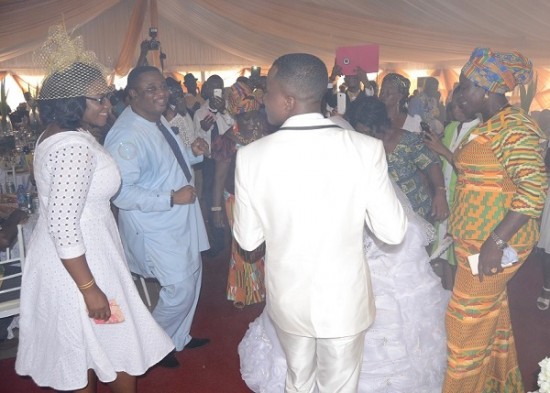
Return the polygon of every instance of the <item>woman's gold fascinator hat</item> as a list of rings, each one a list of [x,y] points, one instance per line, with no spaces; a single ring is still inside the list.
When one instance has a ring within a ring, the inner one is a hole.
[[[62,24],[50,27],[47,39],[40,48],[35,51],[33,57],[35,64],[43,69],[46,73],[39,95],[39,100],[61,99],[84,96],[105,94],[112,90],[106,83],[107,70],[98,60],[95,52],[85,50],[82,37],[78,36],[72,39]]]

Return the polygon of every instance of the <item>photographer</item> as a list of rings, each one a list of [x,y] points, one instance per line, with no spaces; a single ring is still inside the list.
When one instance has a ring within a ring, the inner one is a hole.
[[[160,50],[160,43],[157,39],[158,29],[153,27],[149,28],[149,34],[150,38],[145,40],[141,42],[140,47],[140,54],[136,66],[137,67],[149,65],[147,59],[148,51]],[[160,55],[161,61],[163,58],[163,54],[161,51]]]

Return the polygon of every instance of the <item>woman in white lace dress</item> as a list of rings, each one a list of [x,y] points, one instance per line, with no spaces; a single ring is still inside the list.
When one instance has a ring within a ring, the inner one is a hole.
[[[93,126],[103,126],[111,107],[106,93],[108,89],[100,69],[86,62],[76,62],[50,74],[43,83],[39,103],[42,120],[48,126],[39,139],[35,152],[34,167],[39,197],[39,218],[31,238],[23,272],[21,302],[20,341],[16,363],[17,374],[31,376],[37,385],[81,392],[95,392],[97,378],[108,384],[114,393],[132,393],[136,391],[136,376],[143,374],[173,349],[172,341],[156,323],[141,300],[129,272],[115,221],[110,209],[109,201],[119,188],[120,178],[115,162],[87,130]],[[117,303],[123,315],[114,312],[113,301]],[[67,33],[57,31],[60,37]]]
[[[376,305],[376,319],[366,334],[362,368],[358,391],[362,393],[440,393],[446,365],[446,343],[444,317],[449,295],[441,286],[439,278],[432,271],[425,248],[433,239],[433,227],[413,212],[408,201],[397,186],[396,192],[405,208],[409,221],[407,233],[403,242],[396,246],[384,245],[365,232],[365,254],[369,265]],[[256,393],[284,393],[286,370],[285,357],[269,317],[265,311],[250,326],[239,346],[242,377],[249,387]]]

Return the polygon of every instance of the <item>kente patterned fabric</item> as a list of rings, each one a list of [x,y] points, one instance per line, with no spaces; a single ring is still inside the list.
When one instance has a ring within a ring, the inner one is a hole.
[[[442,141],[443,145],[454,153],[460,144],[469,137],[470,133],[480,121],[476,119],[469,122],[465,122],[461,123],[456,121],[449,123],[445,129]],[[450,208],[453,205],[457,176],[452,163],[443,158],[442,160],[442,170],[445,182],[447,201]],[[436,222],[436,239],[432,249],[436,249],[448,234],[448,220],[444,220]],[[456,262],[453,244],[439,257],[446,260],[450,265],[455,266]]]
[[[262,255],[257,261],[246,261],[238,251],[238,246],[234,237],[232,237],[230,266],[229,269],[227,289],[227,297],[236,307],[241,308],[247,305],[263,302],[265,299],[264,258]],[[226,200],[225,205],[229,224],[232,228],[233,222],[233,210],[235,199],[234,194],[229,194]]]
[[[258,101],[253,93],[252,89],[243,82],[237,82],[231,86],[230,91],[228,97],[227,109],[232,116],[234,116],[238,114],[255,110],[258,110],[260,106]]]
[[[531,61],[518,52],[505,53],[493,52],[488,48],[476,48],[467,63],[462,67],[462,73],[476,85],[490,92],[503,94],[514,89],[515,86],[530,83],[533,74]]]
[[[250,252],[246,256],[238,252],[240,248],[232,235],[231,248],[231,256],[230,260],[227,287],[227,299],[233,302],[236,308],[242,308],[247,305],[263,302],[266,295],[264,279],[264,260],[263,253],[258,253]],[[239,138],[240,133],[238,128],[243,126],[242,122],[242,118],[236,120],[236,122],[232,130],[225,133],[215,140],[212,144],[212,157],[217,163],[224,162],[229,164],[228,174],[224,186],[225,208],[230,228],[233,224],[233,209],[235,201],[234,192],[235,160],[238,149],[244,145],[236,142]],[[262,255],[252,260],[248,260],[254,255]],[[248,127],[253,126],[251,122],[247,122]],[[257,139],[252,138],[249,143]]]
[[[539,236],[537,218],[541,213],[544,203],[547,185],[542,155],[543,149],[541,142],[543,135],[539,128],[521,109],[508,107],[485,123],[472,130],[470,138],[455,151],[454,160],[458,175],[450,221],[450,231],[454,239],[457,273],[452,297],[447,310],[446,321],[448,345],[448,366],[443,393],[465,393],[524,392],[517,360],[514,338],[511,325],[506,286],[529,255]],[[467,256],[479,253],[483,243],[510,210],[527,215],[531,219],[507,242],[518,252],[519,262],[498,274],[484,277],[483,282],[471,274],[467,260]]]
[[[461,144],[455,153],[455,159],[460,158],[459,164],[455,164],[459,175],[456,184],[454,205],[450,220],[451,234],[458,238],[485,240],[494,228],[489,223],[499,224],[509,209],[533,218],[508,242],[513,243],[527,233],[538,232],[536,220],[540,215],[544,206],[547,184],[543,159],[545,135],[531,118],[526,115],[523,110],[513,107],[508,107],[486,122],[471,131],[469,139],[474,139]]]

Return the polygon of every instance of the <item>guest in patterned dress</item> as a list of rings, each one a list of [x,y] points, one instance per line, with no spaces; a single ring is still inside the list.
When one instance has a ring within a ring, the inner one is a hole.
[[[379,98],[385,104],[388,115],[394,127],[399,129],[403,129],[411,132],[420,133],[422,119],[420,115],[412,115],[408,113],[408,106],[410,83],[409,79],[397,73],[388,73],[383,79],[381,86]]]
[[[432,150],[440,155],[442,159],[442,169],[445,182],[447,199],[449,206],[452,206],[456,182],[456,174],[453,164],[453,154],[462,141],[466,140],[470,134],[470,131],[479,123],[479,119],[475,116],[469,119],[465,116],[456,101],[458,94],[453,94],[453,99],[448,105],[450,118],[453,120],[446,126],[442,139],[428,131],[428,135],[425,139],[425,144]],[[454,248],[452,245],[439,257],[442,261],[442,280],[445,288],[452,290],[456,268],[456,260],[454,256]],[[437,223],[436,227],[436,238],[433,246],[433,250],[440,246],[444,239],[448,237],[448,220],[444,220]],[[459,89],[456,87],[454,93]]]
[[[463,68],[460,79],[457,103],[468,118],[481,112],[483,122],[472,130],[469,137],[454,152],[454,162],[458,175],[455,191],[455,198],[449,224],[454,241],[458,267],[453,294],[448,307],[446,319],[448,343],[448,368],[443,389],[443,393],[502,392],[524,392],[521,375],[518,366],[508,303],[506,285],[521,266],[537,242],[539,231],[537,220],[544,206],[547,184],[543,159],[543,132],[523,110],[510,106],[504,94],[518,85],[528,83],[532,75],[532,63],[519,53],[497,53],[485,48],[476,48]],[[519,261],[510,267],[502,268],[501,261],[507,243],[517,252]],[[479,253],[479,277],[473,276],[466,257]]]
[[[213,225],[217,228],[223,228],[224,224],[222,208],[222,201],[225,197],[225,208],[230,228],[233,224],[234,188],[235,164],[237,150],[241,147],[253,142],[267,134],[267,125],[264,113],[258,110],[259,104],[256,100],[252,100],[241,82],[237,82],[231,88],[228,108],[235,117],[235,124],[232,130],[219,137],[212,147],[212,156],[216,163],[212,213]],[[236,241],[232,238],[230,263],[227,288],[227,298],[238,308],[265,301],[264,268],[264,257],[265,245],[263,244],[257,249],[251,252],[247,252],[241,249]]]
[[[387,159],[389,176],[397,183],[410,202],[414,211],[427,221],[442,220],[448,217],[449,211],[445,193],[444,179],[439,159],[423,142],[421,135],[393,127],[387,113],[384,103],[375,97],[366,97],[355,103],[351,115],[352,124],[357,131],[373,136],[383,141]],[[422,177],[422,172],[426,175],[434,192],[433,198]]]

